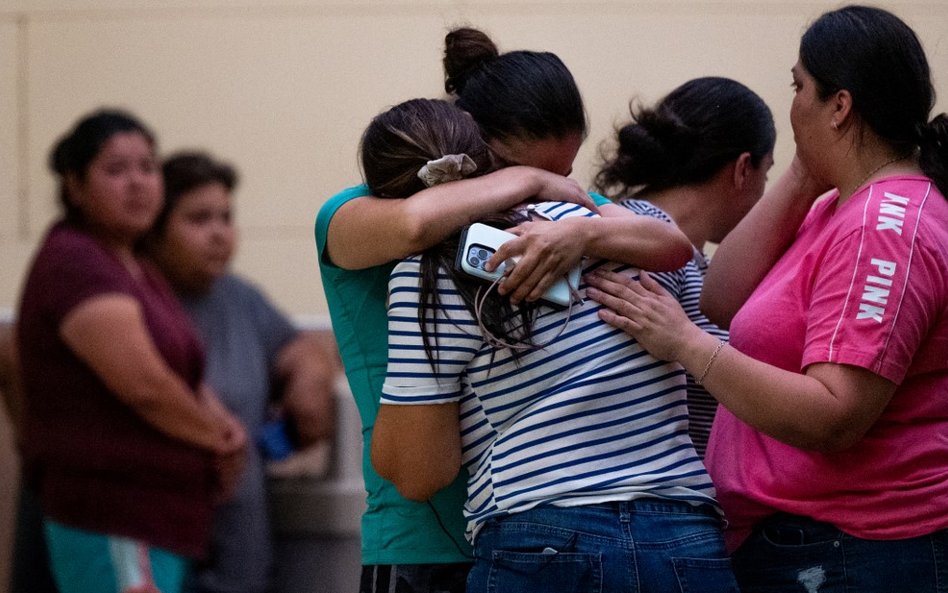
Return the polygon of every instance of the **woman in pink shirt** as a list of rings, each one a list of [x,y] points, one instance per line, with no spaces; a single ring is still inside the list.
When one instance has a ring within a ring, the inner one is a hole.
[[[935,97],[925,54],[914,32],[893,14],[876,8],[850,6],[821,15],[804,34],[793,74],[794,97],[790,117],[798,152],[789,170],[720,246],[707,277],[701,303],[710,319],[730,329],[730,346],[692,325],[675,302],[651,278],[635,283],[605,274],[591,281],[600,289],[588,294],[613,309],[603,319],[635,335],[656,357],[678,361],[724,405],[715,420],[706,460],[728,519],[735,571],[743,591],[929,592],[945,582],[948,565],[948,277],[948,115],[928,119]]]

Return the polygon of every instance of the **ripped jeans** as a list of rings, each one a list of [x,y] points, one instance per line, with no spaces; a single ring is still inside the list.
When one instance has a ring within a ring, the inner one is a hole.
[[[469,575],[467,593],[688,593],[738,593],[737,585],[724,547],[720,518],[710,505],[693,506],[683,502],[648,499],[567,508],[546,506],[489,520],[478,534],[475,543],[475,563]]]
[[[829,524],[790,514],[776,514],[763,521],[732,557],[735,571],[742,593],[948,593],[948,531],[903,540],[868,540],[848,535]]]

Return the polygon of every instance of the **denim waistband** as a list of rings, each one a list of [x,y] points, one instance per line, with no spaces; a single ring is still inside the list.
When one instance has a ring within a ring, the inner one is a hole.
[[[768,516],[757,525],[756,530],[765,533],[767,538],[777,544],[792,545],[802,545],[815,542],[848,537],[845,533],[832,524],[827,522],[819,521],[810,517],[781,512]]]
[[[621,501],[613,501],[590,505],[589,508],[597,508],[624,513],[667,513],[690,514],[701,514],[718,517],[718,512],[712,505],[705,503],[693,504],[683,501],[650,497]]]

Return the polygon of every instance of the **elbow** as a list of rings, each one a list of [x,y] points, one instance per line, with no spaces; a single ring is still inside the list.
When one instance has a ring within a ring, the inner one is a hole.
[[[414,480],[399,480],[393,482],[397,490],[402,497],[417,502],[424,502],[430,499],[440,490],[449,484],[449,482],[443,484],[432,481],[421,482]]]
[[[672,270],[678,269],[686,265],[694,256],[694,247],[683,233],[680,236],[669,250],[669,258],[672,265]]]
[[[854,427],[851,423],[833,422],[820,427],[813,427],[817,430],[802,431],[792,438],[785,440],[790,444],[804,450],[824,454],[833,454],[846,451],[860,442],[865,435],[865,431]]]
[[[457,472],[446,472],[424,471],[419,468],[415,471],[410,468],[393,468],[388,464],[381,462],[373,455],[372,459],[373,467],[380,476],[393,484],[400,495],[406,499],[418,502],[427,501],[443,488],[449,485],[456,476]]]
[[[843,452],[851,448],[861,441],[865,434],[847,427],[837,430],[830,431],[823,435],[823,437],[816,442],[813,450],[825,454],[831,454]]]
[[[409,467],[399,461],[391,451],[387,453],[380,448],[373,446],[371,453],[371,461],[374,469],[382,478],[392,483],[400,495],[409,500],[420,502],[427,501],[439,491],[450,484],[458,474],[459,464],[443,464]]]

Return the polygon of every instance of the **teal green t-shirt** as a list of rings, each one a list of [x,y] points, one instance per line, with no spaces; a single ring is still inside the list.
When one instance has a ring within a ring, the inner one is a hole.
[[[362,561],[364,565],[385,564],[423,564],[468,562],[472,560],[472,551],[464,536],[463,505],[466,499],[466,473],[463,469],[455,481],[432,498],[429,504],[410,501],[400,496],[392,483],[381,478],[370,464],[370,442],[386,372],[388,352],[386,300],[390,273],[397,262],[360,270],[344,270],[327,261],[325,250],[329,223],[340,206],[353,199],[369,195],[368,188],[363,185],[344,190],[328,200],[317,214],[315,233],[320,272],[335,336],[348,381],[361,416],[363,440],[363,473],[367,495],[367,509],[362,519]]]

